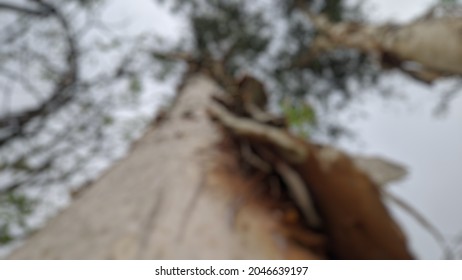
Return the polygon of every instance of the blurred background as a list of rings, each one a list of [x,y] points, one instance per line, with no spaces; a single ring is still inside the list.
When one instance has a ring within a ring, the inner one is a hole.
[[[383,71],[374,61],[353,50],[343,49],[320,57],[302,69],[287,64],[292,57],[301,57],[315,34],[313,26],[292,10],[291,1],[260,0],[244,4],[239,1],[65,0],[0,0],[0,255],[5,256],[33,231],[45,225],[48,220],[72,202],[72,197],[98,177],[117,160],[129,152],[130,144],[141,136],[158,111],[173,98],[185,66],[159,57],[159,52],[186,52],[199,55],[205,50],[220,57],[233,41],[231,68],[234,73],[249,72],[264,80],[270,89],[274,110],[287,114],[295,133],[357,153],[384,157],[403,164],[409,172],[405,179],[387,188],[416,210],[441,233],[456,258],[461,258],[462,226],[458,214],[462,209],[460,188],[462,157],[462,104],[460,79],[454,78],[441,79],[430,85],[415,80],[397,70]],[[363,1],[319,0],[306,2],[313,11],[326,13],[335,21],[350,20],[380,24],[388,23],[405,24],[424,14],[434,5],[458,5],[457,1],[415,0],[367,0]],[[390,202],[390,206],[409,237],[412,249],[420,259],[438,259],[448,257],[427,229],[407,212]]]

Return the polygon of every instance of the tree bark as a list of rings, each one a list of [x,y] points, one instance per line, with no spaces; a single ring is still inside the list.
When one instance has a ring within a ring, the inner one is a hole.
[[[237,115],[215,101],[215,95],[220,93],[219,87],[207,76],[195,74],[186,80],[173,106],[165,113],[160,115],[142,139],[135,144],[131,153],[88,189],[66,210],[28,240],[24,245],[11,255],[11,259],[323,259],[327,258],[358,259],[408,259],[413,257],[406,247],[406,239],[382,202],[377,182],[389,176],[372,177],[362,170],[357,160],[333,148],[317,145],[291,135],[285,128]]]
[[[274,206],[273,202],[256,194],[262,187],[259,179],[246,177],[242,172],[237,159],[237,153],[222,129],[210,120],[205,112],[212,95],[220,91],[212,81],[204,76],[196,75],[186,81],[173,107],[155,122],[143,138],[135,144],[131,153],[79,196],[73,204],[27,240],[24,245],[10,255],[10,259],[279,259],[294,258],[313,259],[326,258],[324,236],[295,225],[287,225],[287,213]]]

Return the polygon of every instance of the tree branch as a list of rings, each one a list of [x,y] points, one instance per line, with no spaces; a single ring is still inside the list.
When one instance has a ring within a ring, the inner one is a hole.
[[[60,77],[55,84],[54,88],[49,98],[44,101],[36,108],[4,116],[0,118],[0,148],[14,138],[22,137],[29,134],[33,134],[37,129],[33,132],[27,130],[26,126],[34,120],[38,118],[44,119],[54,112],[61,108],[72,100],[74,95],[75,89],[78,79],[79,66],[78,62],[79,56],[76,39],[69,22],[59,9],[47,2],[42,0],[30,0],[36,3],[51,16],[55,17],[64,32],[64,39],[67,44],[66,61],[67,69],[63,71]]]
[[[47,9],[39,8],[40,9],[35,9],[23,6],[12,4],[10,3],[0,2],[0,11],[10,11],[24,14],[34,16],[38,16],[42,17],[51,15],[52,11]]]

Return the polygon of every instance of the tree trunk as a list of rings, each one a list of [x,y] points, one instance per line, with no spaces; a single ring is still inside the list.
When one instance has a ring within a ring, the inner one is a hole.
[[[297,258],[314,259],[325,258],[325,239],[319,234],[287,222],[292,212],[275,206],[275,202],[258,194],[262,187],[259,179],[246,177],[241,170],[235,149],[224,130],[219,128],[205,113],[212,94],[219,92],[218,87],[209,79],[204,76],[196,75],[186,81],[170,111],[161,116],[133,148],[131,153],[79,196],[73,204],[27,240],[24,245],[10,255],[10,259],[276,259]]]
[[[291,135],[283,125],[268,124],[233,112],[220,104],[213,95],[220,94],[220,90],[211,78],[196,74],[187,79],[171,109],[158,117],[153,126],[134,147],[131,153],[85,192],[68,208],[11,255],[12,259],[295,259],[341,258],[346,259],[408,259],[412,257],[407,248],[404,236],[383,205],[377,179],[363,171],[357,160],[332,148],[314,144]]]

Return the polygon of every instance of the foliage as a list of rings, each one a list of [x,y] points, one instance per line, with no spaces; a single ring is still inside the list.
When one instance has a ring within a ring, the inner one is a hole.
[[[361,83],[375,83],[377,70],[365,56],[352,50],[340,50],[326,54],[314,56],[310,51],[310,45],[317,34],[308,20],[298,10],[298,5],[308,5],[313,11],[326,13],[334,22],[346,18],[359,20],[359,7],[347,8],[341,0],[323,1],[301,1],[297,0],[285,1],[268,0],[252,1],[233,0],[227,1],[197,0],[195,1],[171,1],[173,11],[184,14],[189,20],[191,28],[189,36],[184,40],[190,43],[177,48],[201,58],[211,57],[216,60],[223,61],[227,75],[235,78],[245,73],[250,73],[264,80],[273,98],[280,102],[288,98],[296,98],[310,104],[316,114],[324,114],[341,108],[356,97],[350,90],[348,84],[353,78]],[[312,132],[328,131],[337,125],[319,117],[318,126],[324,128]],[[288,111],[285,107],[283,112],[294,112],[300,110],[300,107]],[[335,134],[336,138],[342,134]],[[166,1],[157,0],[162,3]]]

